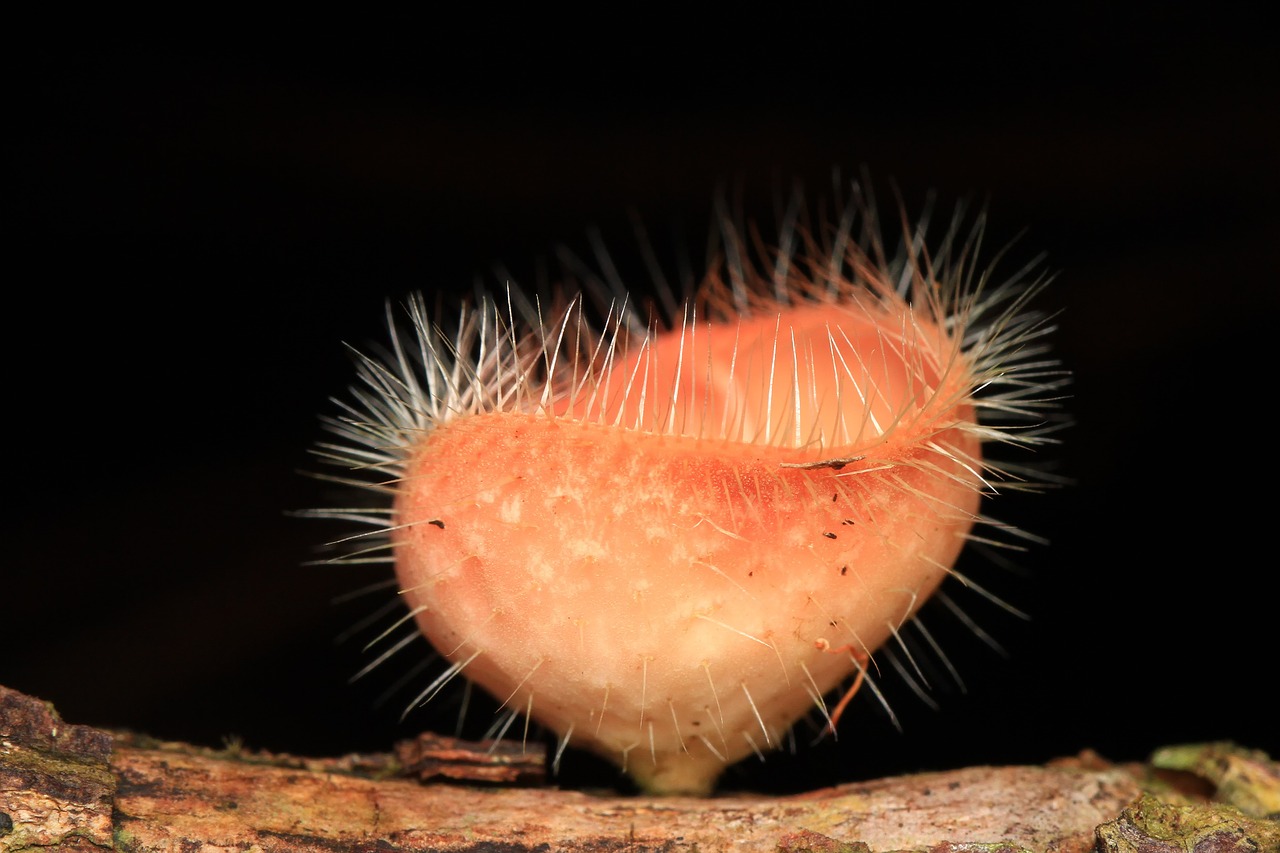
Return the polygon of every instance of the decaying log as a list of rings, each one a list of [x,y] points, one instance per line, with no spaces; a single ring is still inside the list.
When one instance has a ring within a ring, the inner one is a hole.
[[[859,853],[913,850],[935,853],[1087,853],[1275,853],[1280,850],[1280,769],[1268,756],[1222,744],[1163,751],[1151,765],[1114,765],[1088,753],[1041,767],[980,767],[863,782],[788,797],[728,796],[704,799],[604,796],[545,787],[536,761],[455,741],[431,739],[400,745],[396,755],[361,755],[322,760],[234,750],[216,751],[65,724],[47,704],[0,686],[0,852],[30,849],[460,851],[765,851]]]

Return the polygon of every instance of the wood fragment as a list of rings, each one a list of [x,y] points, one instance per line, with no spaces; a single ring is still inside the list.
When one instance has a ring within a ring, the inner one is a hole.
[[[403,773],[422,782],[441,781],[519,786],[537,786],[545,783],[545,749],[540,747],[528,748],[520,742],[486,741],[477,743],[438,735],[427,732],[414,739],[395,744],[395,754]]]

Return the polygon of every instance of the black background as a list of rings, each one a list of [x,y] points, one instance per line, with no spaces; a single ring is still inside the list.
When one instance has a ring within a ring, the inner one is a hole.
[[[398,721],[405,693],[379,707],[377,697],[426,647],[353,686],[346,681],[367,659],[356,642],[333,642],[377,601],[333,602],[374,578],[352,570],[304,565],[334,530],[287,513],[331,502],[306,451],[353,373],[343,345],[381,339],[384,301],[414,290],[463,294],[498,261],[529,282],[540,257],[598,227],[611,245],[630,246],[632,208],[661,245],[667,223],[702,236],[716,187],[740,182],[768,220],[773,190],[797,178],[818,196],[835,169],[869,168],[883,197],[892,180],[915,212],[931,187],[941,200],[989,200],[991,248],[1016,237],[1014,262],[1045,252],[1060,276],[1038,305],[1061,314],[1056,349],[1075,376],[1069,408],[1077,423],[1056,455],[1075,486],[1010,506],[1003,513],[1053,542],[1026,555],[1027,577],[991,576],[990,583],[1033,617],[1027,623],[975,604],[973,614],[1009,651],[1001,657],[963,631],[940,629],[969,690],[939,687],[937,712],[890,684],[902,734],[868,701],[854,704],[836,745],[744,764],[725,784],[781,791],[884,774],[983,763],[1038,762],[1091,747],[1114,759],[1140,759],[1161,743],[1222,739],[1280,752],[1274,720],[1276,455],[1274,436],[1280,179],[1276,60],[1259,24],[1144,11],[1058,21],[1046,12],[995,24],[821,21],[814,32],[763,20],[749,41],[711,37],[639,46],[558,34],[517,43],[438,32],[414,49],[358,39],[260,50],[113,43],[89,51],[31,47],[14,110],[9,279],[4,326],[7,495],[0,572],[0,682],[54,702],[64,719],[214,745],[238,736],[250,747],[317,755],[380,749],[427,726],[453,729],[448,705]],[[565,784],[614,781],[589,760],[569,757]]]

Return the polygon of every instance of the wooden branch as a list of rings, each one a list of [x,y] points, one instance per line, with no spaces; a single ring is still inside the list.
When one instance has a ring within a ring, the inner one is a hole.
[[[728,796],[707,799],[603,796],[544,787],[539,759],[434,736],[400,745],[396,753],[316,759],[232,750],[215,751],[64,724],[50,705],[0,686],[0,852],[30,849],[206,850],[533,851],[772,851],[828,853],[916,850],[932,853],[1089,853],[1255,853],[1280,851],[1280,814],[1246,812],[1280,811],[1280,768],[1266,756],[1218,744],[1164,756],[1165,767],[1114,765],[1089,754],[1039,767],[978,767],[850,784],[790,797]],[[1236,806],[1212,802],[1217,786],[1235,791]]]

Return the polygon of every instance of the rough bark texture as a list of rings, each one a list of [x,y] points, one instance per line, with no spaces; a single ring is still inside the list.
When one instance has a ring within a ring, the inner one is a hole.
[[[495,851],[786,851],[790,853],[881,853],[903,849],[939,853],[1087,853],[1274,853],[1280,850],[1280,768],[1265,755],[1225,745],[1174,748],[1157,754],[1150,766],[1112,765],[1089,753],[1042,767],[978,767],[852,784],[789,797],[662,798],[603,796],[541,787],[542,767],[527,756],[431,737],[399,746],[396,754],[316,760],[261,753],[218,752],[64,724],[47,704],[0,686],[0,850],[260,850]]]

